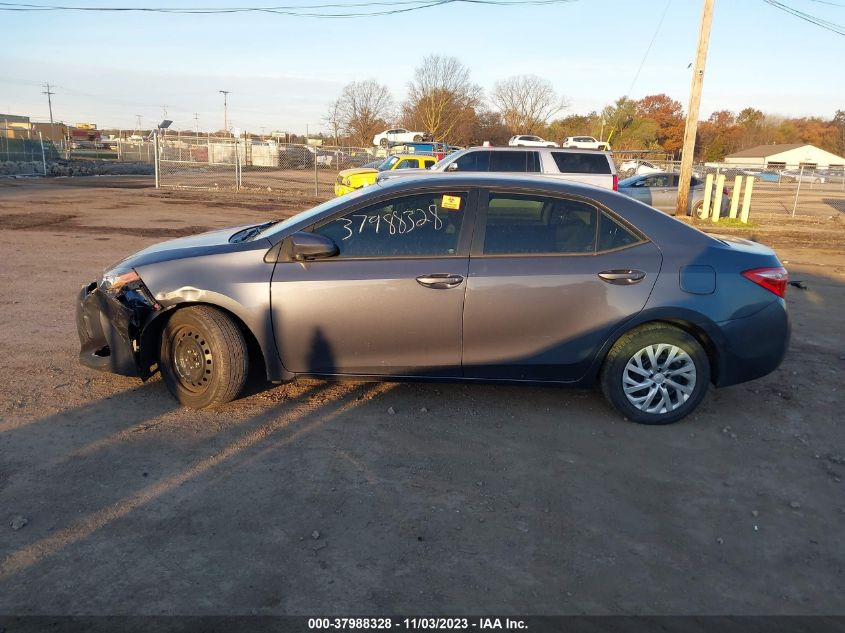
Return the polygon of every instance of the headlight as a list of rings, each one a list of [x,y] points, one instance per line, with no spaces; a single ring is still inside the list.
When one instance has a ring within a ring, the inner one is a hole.
[[[127,271],[119,269],[113,269],[104,273],[99,283],[99,287],[101,291],[113,297],[117,296],[126,284],[141,280],[134,268]]]

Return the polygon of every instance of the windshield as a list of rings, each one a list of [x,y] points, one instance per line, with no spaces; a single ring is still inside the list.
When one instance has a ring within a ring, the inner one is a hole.
[[[395,156],[391,156],[379,165],[378,171],[383,171],[390,170],[395,163],[398,162],[399,158]]]
[[[350,200],[360,196],[367,192],[369,188],[366,187],[339,197],[334,198],[315,207],[303,211],[285,220],[267,227],[259,233],[250,237],[250,239],[263,238],[270,238],[301,222],[307,224],[308,220],[334,208],[346,203]]]

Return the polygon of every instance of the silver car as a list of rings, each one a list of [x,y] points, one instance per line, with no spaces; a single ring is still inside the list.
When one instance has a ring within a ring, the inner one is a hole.
[[[677,209],[677,201],[679,185],[679,174],[675,172],[657,172],[629,177],[619,182],[619,192],[664,212],[674,215]],[[694,176],[690,180],[690,187],[687,214],[703,218],[703,210],[705,182]],[[726,187],[723,191],[721,206],[721,215],[725,215],[729,209],[730,199],[730,190]]]

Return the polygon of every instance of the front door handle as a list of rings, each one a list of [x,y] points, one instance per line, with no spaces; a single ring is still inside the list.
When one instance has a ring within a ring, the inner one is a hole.
[[[416,277],[416,281],[423,286],[434,289],[447,289],[457,287],[462,283],[464,278],[459,275],[447,273],[435,273]]]
[[[646,276],[645,272],[639,270],[625,269],[606,270],[597,274],[605,282],[617,285],[629,285],[640,282]]]

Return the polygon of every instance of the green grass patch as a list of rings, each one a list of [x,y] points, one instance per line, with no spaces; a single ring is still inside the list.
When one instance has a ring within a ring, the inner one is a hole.
[[[695,225],[699,228],[711,227],[716,228],[729,228],[746,229],[759,228],[759,225],[752,222],[744,223],[737,218],[720,218],[718,223],[714,223],[710,220],[698,220],[693,223]]]

